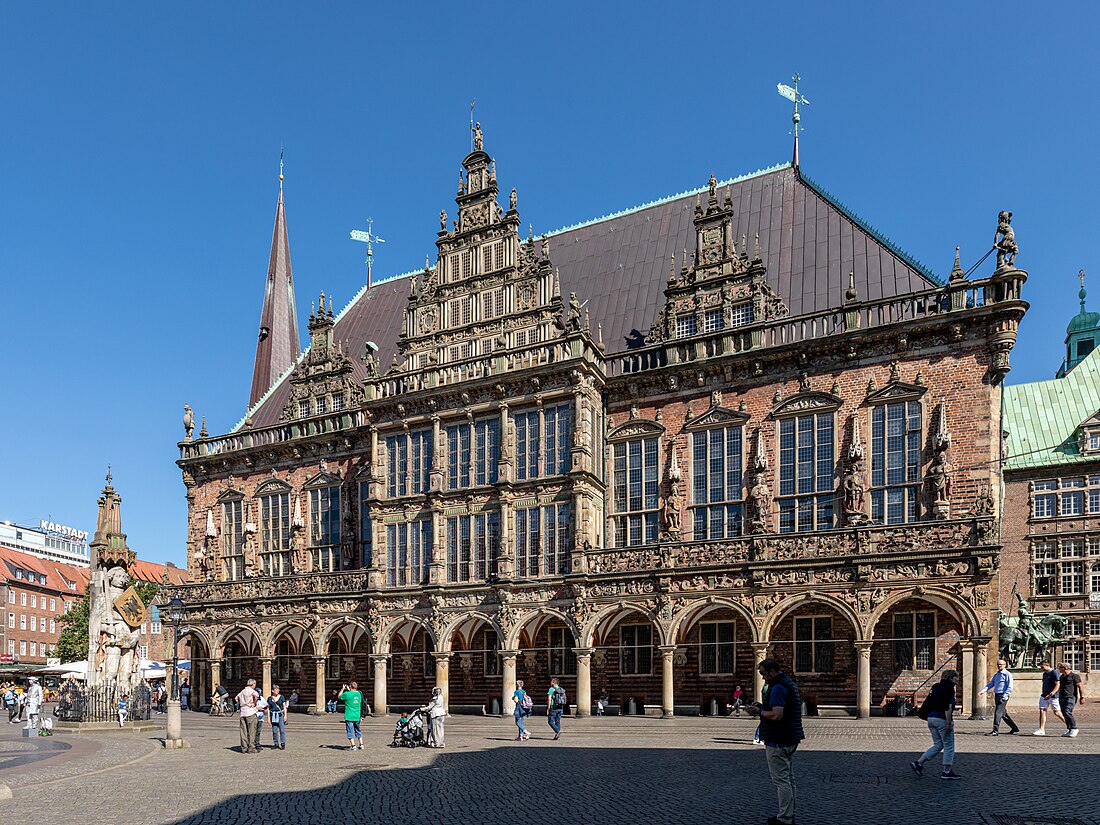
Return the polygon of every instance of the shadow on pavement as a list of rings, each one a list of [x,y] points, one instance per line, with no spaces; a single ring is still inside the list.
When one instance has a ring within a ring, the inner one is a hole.
[[[237,796],[172,823],[176,825],[215,823],[345,823],[513,825],[520,823],[631,825],[655,823],[764,823],[775,811],[776,799],[761,747],[716,748],[709,737],[694,749],[574,748],[553,743],[516,745],[469,753],[441,753],[429,766],[386,769],[352,765],[340,770],[357,771],[326,787],[304,792],[262,792]],[[984,825],[998,821],[989,816],[1033,816],[1036,823],[1089,818],[1100,809],[1100,791],[1094,779],[1100,769],[1100,756],[1060,752],[959,754],[955,766],[963,782],[941,782],[938,762],[928,765],[926,778],[915,777],[908,764],[918,754],[806,750],[796,755],[799,825],[837,825],[850,822],[887,825],[949,821],[954,825]],[[267,764],[248,764],[261,788]],[[309,771],[308,761],[292,769]]]

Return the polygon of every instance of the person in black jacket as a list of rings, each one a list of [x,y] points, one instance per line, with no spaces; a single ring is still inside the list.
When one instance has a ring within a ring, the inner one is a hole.
[[[926,718],[933,745],[916,760],[910,763],[913,770],[918,776],[923,776],[923,765],[942,751],[943,770],[940,778],[946,780],[957,780],[962,778],[953,772],[954,752],[954,737],[953,714],[956,703],[955,692],[959,677],[957,671],[949,669],[944,671],[940,682],[935,685],[919,711]]]
[[[796,792],[793,768],[793,757],[798,745],[805,737],[802,725],[801,698],[797,685],[782,670],[781,664],[775,659],[764,659],[757,668],[767,683],[767,691],[762,705],[755,702],[745,710],[752,716],[759,716],[761,722],[759,734],[765,745],[768,768],[777,790],[779,809],[778,815],[768,819],[768,825],[792,825],[795,819],[795,804]]]

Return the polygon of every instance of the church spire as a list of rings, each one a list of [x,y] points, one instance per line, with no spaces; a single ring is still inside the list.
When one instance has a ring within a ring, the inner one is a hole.
[[[262,310],[251,392],[248,405],[251,409],[283,373],[293,365],[300,353],[300,344],[283,196],[283,167],[281,154],[280,159],[279,190],[272,242]]]

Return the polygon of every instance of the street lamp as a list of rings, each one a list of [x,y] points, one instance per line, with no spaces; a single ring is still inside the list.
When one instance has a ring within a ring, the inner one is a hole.
[[[173,681],[171,699],[179,700],[178,651],[178,646],[180,638],[180,627],[186,611],[186,605],[178,595],[174,595],[165,607],[164,611],[172,625],[174,633],[173,654]]]
[[[167,728],[165,742],[165,748],[176,748],[187,747],[187,743],[182,738],[182,718],[179,695],[178,656],[178,647],[180,636],[181,624],[186,612],[186,605],[178,595],[173,595],[163,611],[173,626],[173,674],[171,698],[168,703]]]

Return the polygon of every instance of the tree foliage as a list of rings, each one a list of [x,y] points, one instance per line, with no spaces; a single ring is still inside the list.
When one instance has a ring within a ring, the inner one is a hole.
[[[68,612],[59,616],[61,630],[57,644],[57,655],[65,662],[81,661],[88,659],[90,598],[88,589],[79,601],[74,603]],[[160,592],[160,585],[152,582],[134,580],[132,583],[139,597],[148,608]]]

